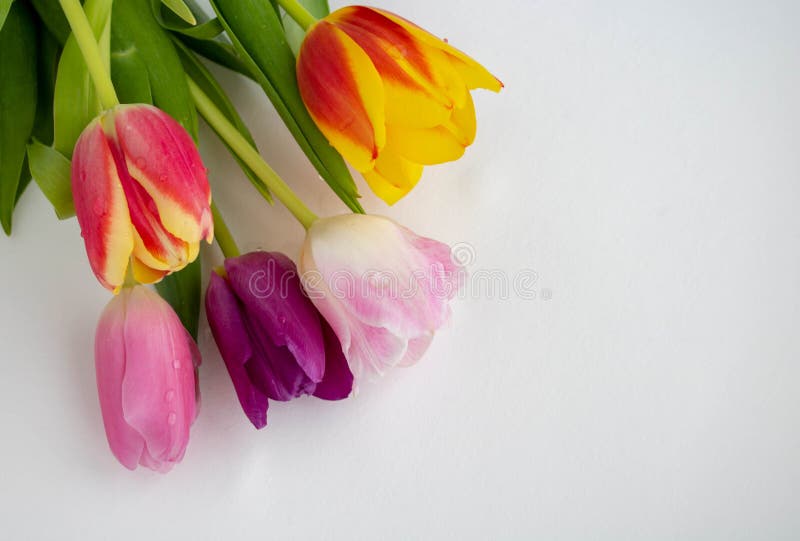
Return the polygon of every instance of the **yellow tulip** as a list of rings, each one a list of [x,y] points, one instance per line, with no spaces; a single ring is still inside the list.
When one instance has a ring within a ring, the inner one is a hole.
[[[335,11],[309,28],[297,59],[297,77],[302,98],[313,119],[329,141],[355,169],[362,173],[372,190],[387,203],[392,204],[407,194],[419,180],[424,166],[457,160],[474,140],[476,132],[476,116],[470,90],[483,88],[498,92],[504,85],[472,58],[401,17],[385,11],[361,6],[351,6]]]

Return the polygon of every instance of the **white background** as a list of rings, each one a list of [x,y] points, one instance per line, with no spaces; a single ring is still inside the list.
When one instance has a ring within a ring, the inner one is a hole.
[[[796,539],[800,534],[800,215],[800,59],[799,6],[796,2],[480,1],[379,0],[378,4],[407,16],[477,57],[506,83],[503,93],[476,92],[479,137],[461,161],[428,168],[416,191],[389,209],[359,181],[367,209],[392,216],[422,234],[475,247],[471,270],[536,271],[535,299],[482,294],[455,303],[452,326],[439,334],[422,362],[365,385],[357,397],[336,404],[308,398],[270,406],[268,428],[257,433],[242,414],[207,327],[201,329],[203,405],[184,461],[168,475],[122,469],[107,449],[96,396],[92,350],[94,325],[109,296],[90,274],[75,221],[57,222],[41,194],[31,188],[21,202],[12,239],[0,237],[0,342],[3,351],[0,380],[0,539]],[[266,248],[297,255],[302,232],[283,208],[264,205],[223,149],[205,129],[202,146],[217,199],[244,249]],[[344,208],[312,171],[257,86],[216,69],[249,124],[265,156],[319,213],[340,213]],[[214,247],[202,256],[208,265],[221,262]]]

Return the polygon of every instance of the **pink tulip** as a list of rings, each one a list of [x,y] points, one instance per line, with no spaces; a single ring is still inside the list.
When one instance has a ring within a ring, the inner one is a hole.
[[[308,231],[299,265],[308,295],[334,330],[339,339],[353,375],[357,378],[367,372],[381,373],[392,366],[413,364],[423,355],[437,330],[445,324],[450,314],[449,302],[462,286],[464,275],[463,268],[453,260],[449,247],[437,241],[419,236],[385,217],[355,214],[318,219]]]
[[[169,273],[180,270],[197,257],[201,240],[213,240],[213,223],[210,207],[211,195],[205,168],[192,138],[172,117],[152,105],[121,105],[100,115],[85,128],[76,145],[73,156],[71,178],[75,208],[91,267],[102,286],[117,292],[124,282],[130,267],[134,277],[140,283],[155,283]]]
[[[132,470],[139,464],[162,473],[169,471],[183,457],[189,438],[189,431],[197,412],[196,367],[200,359],[196,346],[171,307],[157,294],[143,285],[125,289],[110,301],[100,318],[96,333],[95,354],[97,385],[106,434],[112,452],[122,465]]]

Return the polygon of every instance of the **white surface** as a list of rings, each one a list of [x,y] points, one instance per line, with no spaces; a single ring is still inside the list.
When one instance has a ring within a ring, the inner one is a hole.
[[[611,539],[796,539],[800,533],[800,334],[796,331],[800,308],[800,105],[800,10],[795,2],[380,1],[379,5],[401,13],[475,55],[507,83],[503,94],[476,93],[480,128],[477,141],[460,162],[428,168],[418,189],[390,210],[365,192],[365,205],[434,238],[473,245],[477,258],[471,270],[500,269],[512,277],[525,268],[537,271],[536,299],[474,297],[456,303],[452,327],[439,335],[422,362],[367,385],[355,399],[333,404],[309,398],[270,406],[268,429],[257,433],[243,416],[207,328],[201,330],[203,406],[185,460],[167,476],[121,468],[107,449],[97,402],[91,350],[96,319],[108,298],[89,272],[75,221],[57,223],[42,196],[31,188],[22,200],[13,239],[0,238],[2,376],[0,380],[0,538],[5,539]],[[302,233],[282,207],[265,207],[207,129],[202,142],[218,200],[246,250],[260,247],[297,254]],[[217,70],[254,132],[264,154],[316,210],[331,213],[343,208],[312,171],[255,86]],[[219,253],[209,249],[205,262],[219,262]]]

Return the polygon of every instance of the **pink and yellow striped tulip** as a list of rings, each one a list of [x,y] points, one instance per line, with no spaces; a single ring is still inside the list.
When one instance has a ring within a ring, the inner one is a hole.
[[[71,178],[76,213],[92,270],[102,285],[117,293],[130,272],[138,283],[155,283],[170,273],[181,269],[198,257],[200,240],[213,241],[213,221],[210,209],[211,194],[204,165],[194,142],[185,129],[166,113],[151,105],[120,105],[100,115],[85,128],[76,145],[73,156]]]
[[[351,6],[337,10],[310,27],[297,58],[297,77],[302,98],[313,119],[329,141],[355,169],[361,172],[372,190],[387,203],[392,204],[407,194],[419,180],[424,166],[455,160],[461,157],[476,136],[476,115],[470,89],[483,88],[498,92],[503,84],[472,58],[403,18],[382,10],[360,6]]]

